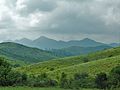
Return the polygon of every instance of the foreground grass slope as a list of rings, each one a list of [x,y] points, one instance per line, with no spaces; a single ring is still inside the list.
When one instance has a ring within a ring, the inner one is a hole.
[[[120,56],[116,56],[114,57],[113,57],[102,59],[96,61],[92,61],[90,62],[84,63],[77,65],[70,66],[65,68],[62,68],[52,72],[48,72],[49,76],[56,79],[56,78],[60,77],[61,73],[64,72],[69,76],[67,77],[73,77],[74,74],[79,73],[87,73],[91,76],[96,77],[94,76],[101,72],[109,73],[113,68],[119,65],[120,65]]]
[[[74,68],[72,67],[76,65],[80,66],[78,65],[83,64],[84,65],[91,63],[91,61],[95,61],[97,60],[101,61],[100,59],[108,58],[120,55],[120,47],[115,48],[110,49],[102,51],[101,51],[94,53],[83,56],[79,56],[73,57],[63,58],[54,60],[46,61],[48,62],[43,62],[36,64],[31,65],[29,66],[23,67],[18,69],[19,71],[28,73],[29,74],[38,74],[46,72],[52,72],[62,69],[70,67]],[[114,61],[113,59],[112,61]],[[85,67],[84,69],[86,69]]]

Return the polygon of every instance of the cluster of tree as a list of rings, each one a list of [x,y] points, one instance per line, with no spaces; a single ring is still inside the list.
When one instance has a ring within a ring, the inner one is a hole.
[[[57,86],[58,83],[56,83],[58,82],[49,78],[48,77],[46,73],[44,73],[42,74],[37,76],[31,75],[29,77],[27,81],[27,86],[36,87],[52,87]]]
[[[96,80],[95,80],[97,88],[103,89],[108,88],[120,88],[120,66],[116,66],[118,67],[113,68],[108,76],[106,73],[100,73],[96,76]]]
[[[80,89],[78,88],[92,88],[107,89],[111,89],[113,90],[115,88],[120,88],[120,66],[116,66],[118,67],[113,68],[109,74],[103,73],[101,73],[97,74],[95,78],[90,77],[87,73],[80,73],[82,74],[77,73],[75,74],[73,79],[67,79],[67,74],[63,73],[62,73],[60,81],[60,86],[63,88]]]
[[[11,68],[14,66],[11,65],[7,62],[6,62],[5,58],[1,58],[0,56],[0,86],[28,86],[37,87],[41,87],[56,86],[57,84],[58,83],[54,80],[49,79],[45,73],[38,76],[34,76],[34,75],[29,76],[25,74],[15,71]]]
[[[25,74],[20,73],[12,70],[12,67],[9,63],[4,60],[6,59],[1,57],[0,60],[0,86],[10,86],[19,85],[23,85],[27,80],[27,75]]]

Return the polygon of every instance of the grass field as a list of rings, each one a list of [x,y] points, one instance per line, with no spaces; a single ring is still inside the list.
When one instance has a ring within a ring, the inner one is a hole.
[[[66,89],[54,88],[36,88],[24,87],[1,87],[0,90],[69,90],[71,89]],[[96,89],[79,89],[82,90],[98,90]]]
[[[72,77],[75,73],[88,73],[89,75],[94,77],[95,75],[101,72],[109,73],[112,69],[113,68],[119,65],[120,65],[120,56],[116,56],[114,57],[108,58],[95,61],[90,62],[77,65],[75,65],[68,67],[60,69],[57,70],[52,72],[48,72],[48,73],[50,76],[51,77],[56,79],[56,78],[60,76],[62,72],[65,72],[68,76]]]

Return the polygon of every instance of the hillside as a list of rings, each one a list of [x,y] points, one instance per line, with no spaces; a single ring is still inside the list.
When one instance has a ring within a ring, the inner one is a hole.
[[[25,72],[29,74],[39,74],[45,72],[51,72],[49,71],[53,72],[61,69],[61,73],[62,71],[62,69],[65,68],[71,67],[70,71],[71,70],[72,72],[72,67],[76,66],[75,65],[77,66],[78,64],[78,66],[82,64],[85,65],[83,64],[87,65],[87,63],[89,63],[93,62],[93,61],[97,63],[97,60],[102,61],[103,59],[103,62],[105,58],[105,60],[108,59],[106,60],[112,59],[110,60],[114,62],[114,59],[116,58],[113,58],[119,56],[120,54],[120,47],[117,48],[114,48],[102,51],[97,52],[82,56],[71,57],[67,58],[63,58],[49,61],[36,64],[31,65],[26,67],[19,68],[18,70],[22,71],[20,72]],[[73,68],[77,70],[78,69],[80,68]],[[65,69],[64,71],[66,72]],[[84,69],[86,69],[85,67]]]
[[[60,49],[54,49],[48,50],[52,52],[57,56],[62,56],[60,57],[69,56],[75,56],[82,55],[95,52],[97,51],[101,51],[106,49],[113,48],[107,45],[101,45],[103,46],[91,47],[87,47],[73,46],[69,47]]]
[[[49,74],[51,78],[55,78],[56,79],[58,77],[60,77],[61,73],[64,72],[70,77],[71,77],[76,73],[88,73],[89,75],[94,77],[95,75],[101,72],[109,73],[113,68],[119,65],[120,65],[120,55],[118,56],[117,56],[109,58],[102,59],[95,61],[93,61],[85,63],[80,64],[67,67],[56,70],[52,72],[48,72],[48,74]]]
[[[31,40],[24,38],[23,39],[14,41],[15,42],[25,45],[32,47],[35,47],[41,49],[58,49],[65,48],[73,46],[88,47],[94,47],[98,46],[105,45],[104,43],[98,42],[94,40],[87,38],[86,38],[82,40],[77,40],[63,41],[59,41],[45,37],[46,36],[42,36],[34,40]]]
[[[0,43],[0,56],[4,56],[12,60],[17,60],[26,62],[30,63],[34,63],[43,61],[48,60],[55,58],[57,58],[49,52],[47,51],[41,50],[36,48],[32,48],[19,44],[10,42],[6,42],[4,43]]]

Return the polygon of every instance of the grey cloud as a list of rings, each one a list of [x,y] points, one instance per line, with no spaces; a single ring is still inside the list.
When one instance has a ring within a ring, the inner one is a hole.
[[[110,37],[105,39],[110,39],[112,40],[116,38],[112,38],[119,33],[120,33],[120,29],[119,31],[120,25],[120,0],[6,0],[6,7],[9,7],[9,11],[13,13],[12,15],[5,15],[5,19],[1,20],[0,23],[0,29],[5,29],[7,30],[6,35],[12,35],[14,36],[9,38],[11,38],[15,37],[16,38],[21,38],[25,36],[29,38],[38,37],[41,35],[44,35],[53,36],[59,39],[64,36],[68,39],[72,39],[68,37],[78,37],[82,38],[83,35],[85,38],[85,35],[92,38],[97,38],[97,40],[103,40],[102,36],[103,37]],[[21,5],[20,10],[15,8],[17,8],[17,4],[15,4],[19,1],[23,1]],[[12,29],[15,29],[10,33],[9,31]],[[34,35],[32,34],[34,31]],[[107,40],[105,41],[109,41],[111,40]],[[59,36],[61,37],[56,37]]]
[[[24,8],[19,12],[24,15],[29,15],[30,13],[39,12],[39,11],[44,13],[45,12],[50,12],[56,8],[57,7],[57,3],[55,1],[49,0],[28,0],[24,2],[23,5],[25,5],[25,8]]]
[[[110,3],[107,3],[104,5],[104,1],[99,2],[95,2],[96,1],[94,0],[93,0],[94,2],[92,3],[87,4],[84,2],[85,4],[77,3],[71,3],[67,2],[62,3],[63,5],[54,11],[51,16],[52,20],[50,20],[48,18],[48,22],[50,21],[50,23],[46,23],[47,24],[44,28],[43,26],[43,32],[45,31],[50,33],[63,34],[74,34],[78,33],[89,34],[114,34],[119,32],[119,28],[118,30],[119,24],[117,23],[118,24],[116,28],[116,25],[112,24],[113,25],[106,25],[107,20],[106,22],[103,17],[104,16],[105,16],[107,11],[110,10],[108,9],[114,6],[104,6],[107,5]],[[114,22],[108,20],[109,23]],[[71,1],[75,2],[73,0]],[[112,29],[113,27],[114,29],[114,30]],[[114,5],[115,6],[117,3]],[[39,26],[38,29],[39,31]],[[100,3],[100,7],[99,5]],[[116,11],[115,13],[117,13]],[[115,31],[117,32],[114,32]]]

